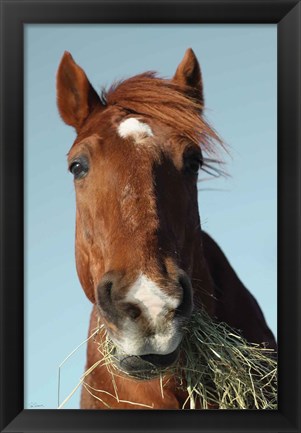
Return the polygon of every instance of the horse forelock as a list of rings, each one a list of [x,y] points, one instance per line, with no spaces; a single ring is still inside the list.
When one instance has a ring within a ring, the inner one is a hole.
[[[155,122],[157,121],[171,128],[175,136],[181,139],[185,139],[199,146],[207,152],[212,153],[216,153],[216,144],[222,144],[221,140],[215,131],[204,118],[203,111],[203,104],[197,97],[197,93],[193,91],[185,85],[181,85],[171,80],[160,78],[153,72],[146,72],[122,81],[117,82],[110,87],[107,91],[103,90],[101,94],[101,98],[106,107],[117,106],[129,116],[142,116]],[[144,131],[148,136],[152,136],[152,131],[145,126]]]

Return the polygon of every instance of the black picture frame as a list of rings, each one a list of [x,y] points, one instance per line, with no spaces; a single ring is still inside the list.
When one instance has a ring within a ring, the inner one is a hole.
[[[1,286],[0,290],[1,350],[1,401],[0,426],[1,432],[153,432],[285,432],[289,433],[300,432],[300,315],[300,203],[300,76],[301,45],[300,34],[300,0],[246,0],[144,1],[50,0],[1,0],[1,181]],[[23,26],[27,23],[254,23],[276,23],[278,30],[278,286],[279,404],[277,411],[143,411],[23,410],[24,383],[23,360],[24,351],[23,332],[24,279],[23,196],[23,130]]]

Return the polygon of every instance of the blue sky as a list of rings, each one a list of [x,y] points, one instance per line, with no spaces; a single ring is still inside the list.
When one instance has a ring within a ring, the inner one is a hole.
[[[61,121],[56,108],[55,79],[57,68],[64,50],[70,51],[77,63],[81,65],[97,91],[116,80],[148,70],[157,70],[161,76],[169,77],[173,75],[187,48],[192,46],[200,62],[204,81],[206,105],[206,116],[227,144],[231,156],[223,155],[229,177],[200,182],[199,203],[202,227],[210,233],[223,249],[240,278],[257,299],[273,332],[277,333],[277,169],[277,95],[276,91],[277,39],[276,25],[25,25],[25,32],[25,320],[25,408],[57,408],[57,367],[70,352],[86,338],[91,307],[77,279],[74,256],[75,202],[72,178],[67,171],[66,155],[75,137],[75,132]],[[61,402],[79,382],[85,364],[85,346],[82,346],[65,364],[61,372]],[[65,408],[79,408],[79,395],[77,391]]]

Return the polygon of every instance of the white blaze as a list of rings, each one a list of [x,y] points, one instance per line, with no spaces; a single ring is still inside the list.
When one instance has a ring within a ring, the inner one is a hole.
[[[152,137],[153,135],[152,129],[151,129],[149,125],[143,122],[142,122],[135,118],[128,118],[120,123],[118,127],[118,133],[121,138],[126,138],[131,137],[135,139],[137,141],[140,139],[147,137]]]
[[[165,313],[170,310],[173,310],[177,308],[180,302],[179,300],[171,297],[164,293],[160,287],[145,275],[141,274],[133,285],[130,289],[126,297],[126,301],[135,304],[137,304],[142,311],[144,315],[146,315],[156,324],[158,316]]]

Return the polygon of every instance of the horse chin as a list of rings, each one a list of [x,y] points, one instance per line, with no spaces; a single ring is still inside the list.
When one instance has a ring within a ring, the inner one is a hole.
[[[120,371],[128,376],[141,380],[148,380],[153,379],[159,376],[162,371],[165,371],[170,368],[175,364],[179,357],[180,351],[180,346],[178,346],[177,349],[170,353],[165,355],[151,354],[138,356],[136,355],[128,355],[126,354],[116,347],[113,354],[113,363]]]

